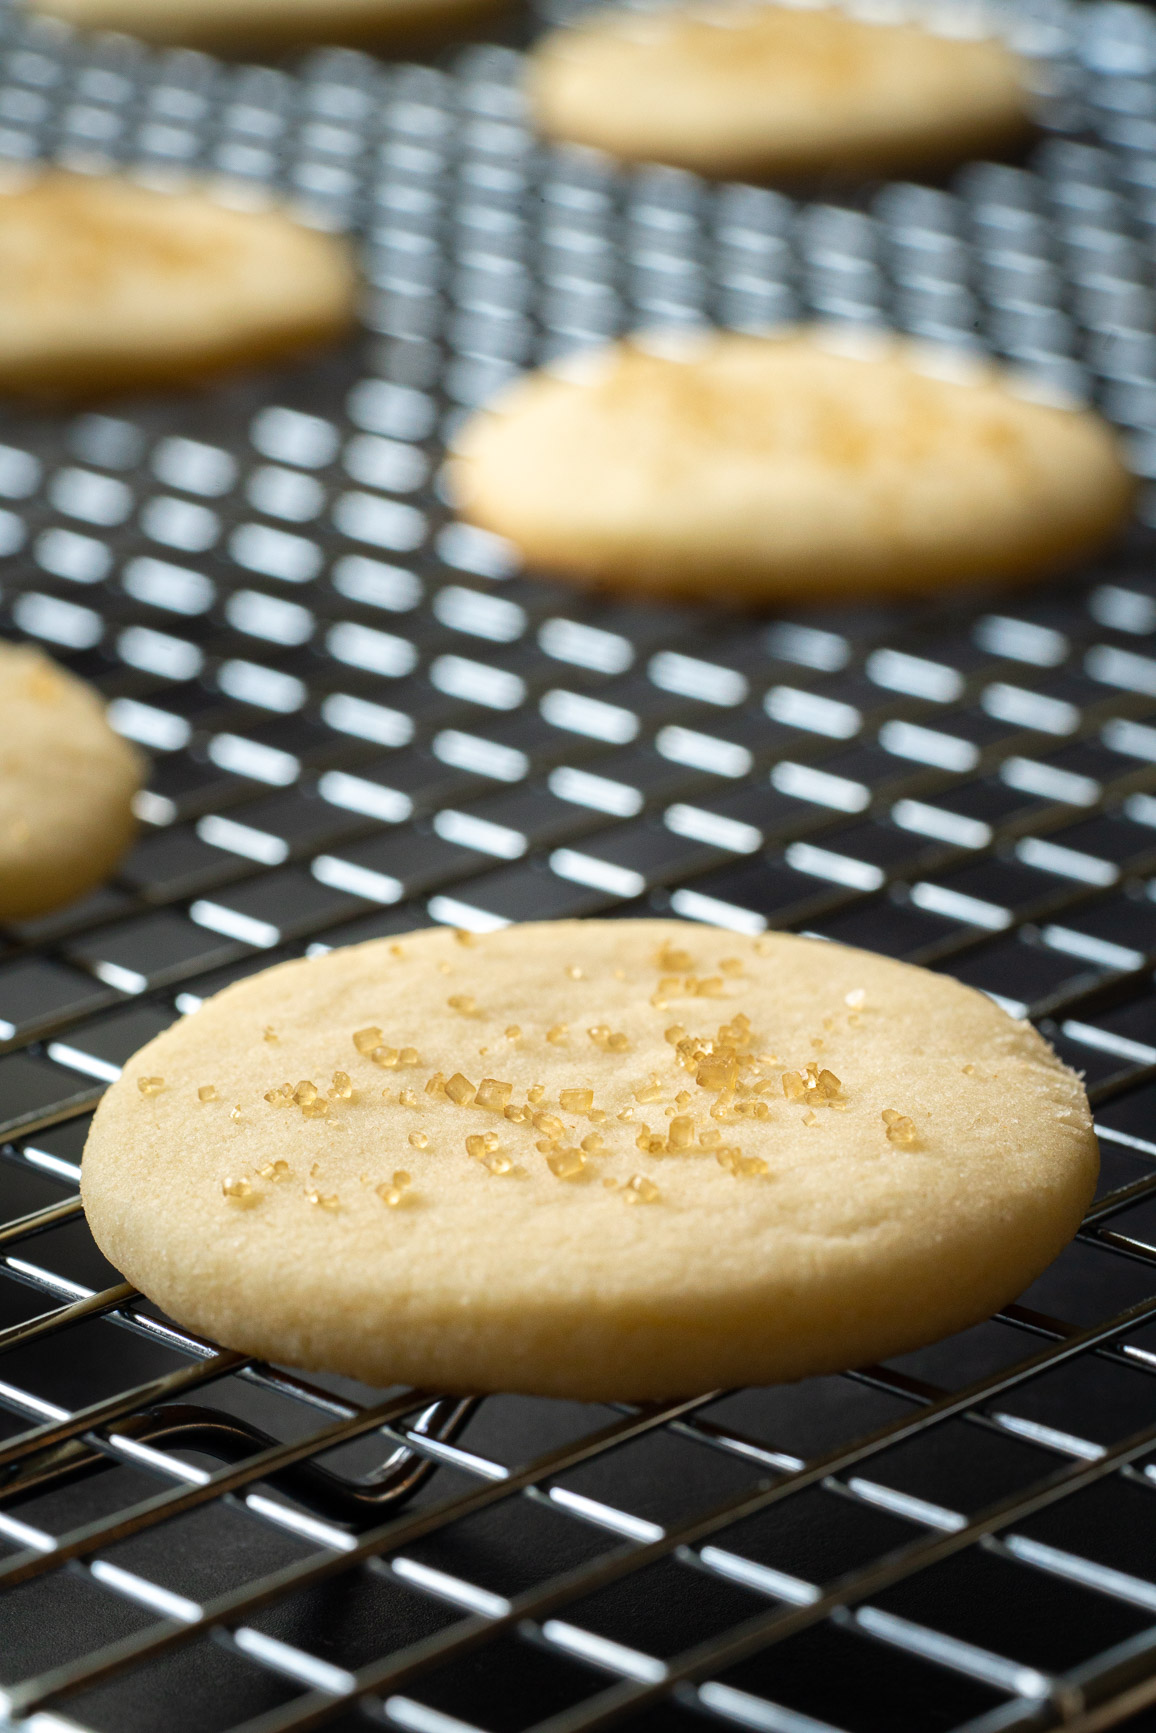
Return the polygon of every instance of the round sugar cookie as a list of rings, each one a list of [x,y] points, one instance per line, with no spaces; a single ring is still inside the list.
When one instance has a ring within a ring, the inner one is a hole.
[[[878,24],[857,20],[836,7],[801,9],[776,4],[676,6],[645,14],[607,10],[547,36],[532,53],[527,81],[531,110],[541,131],[553,137],[599,148],[623,159],[658,161],[714,176],[754,178],[807,177],[826,172],[865,175],[916,169],[1001,150],[1028,130],[1028,96],[1023,63],[1001,41],[934,34],[917,23]]]
[[[953,980],[838,945],[779,935],[756,939],[670,921],[528,923],[473,937],[438,928],[284,964],[228,988],[139,1051],[98,1107],[83,1158],[82,1192],[91,1228],[105,1256],[178,1321],[241,1351],[385,1385],[629,1400],[804,1377],[893,1355],[975,1323],[1024,1288],[1071,1238],[1096,1185],[1097,1155],[1084,1089],[1033,1029]]]
[[[34,648],[0,643],[0,920],[26,919],[68,902],[100,883],[117,863],[135,834],[132,799],[141,786],[143,766],[138,752],[109,727],[99,695]]]
[[[243,210],[226,207],[201,190],[161,193],[120,177],[94,177],[47,172],[0,194],[0,391],[51,397],[195,380],[225,368],[273,360],[333,339],[350,326],[356,308],[357,280],[350,251],[342,240],[298,225],[281,209]]]
[[[84,29],[124,32],[157,44],[180,45],[227,53],[273,52],[310,43],[368,44],[416,38],[466,26],[500,8],[505,0],[34,0],[34,9]]]
[[[655,349],[643,338],[584,354],[518,381],[462,429],[452,470],[454,497],[463,516],[512,540],[530,565],[598,584],[710,598],[722,592],[754,604],[803,594],[817,600],[882,592],[931,593],[956,582],[1018,580],[1044,575],[1100,545],[1126,517],[1135,489],[1113,431],[1093,413],[1027,398],[1016,376],[948,351],[870,333],[827,333],[817,325],[763,338],[716,331]]]

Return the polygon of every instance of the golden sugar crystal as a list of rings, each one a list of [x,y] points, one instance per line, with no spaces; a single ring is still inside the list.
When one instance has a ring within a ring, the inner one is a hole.
[[[490,1153],[485,1156],[483,1164],[492,1175],[499,1176],[508,1176],[513,1170],[513,1161],[506,1153]]]
[[[724,1170],[733,1172],[737,1153],[733,1147],[723,1146],[716,1150],[716,1161]]]
[[[819,1123],[818,1116],[812,1108],[805,1114],[803,1122],[806,1126],[813,1127]]]
[[[802,1076],[797,1071],[789,1071],[782,1074],[781,1080],[783,1095],[789,1100],[800,1100],[806,1092],[806,1085]]]
[[[714,976],[699,980],[694,983],[693,990],[697,996],[712,997],[721,996],[724,991],[724,982],[721,976]],[[688,980],[688,989],[692,983]]]
[[[513,1123],[523,1123],[529,1120],[531,1115],[528,1107],[516,1104],[512,1104],[505,1107],[503,1111],[503,1117]]]
[[[635,1139],[636,1147],[642,1150],[648,1150],[652,1134],[650,1127],[646,1124],[642,1124]]]
[[[368,1056],[372,1062],[382,1068],[391,1069],[395,1068],[400,1060],[398,1050],[384,1045],[380,1045],[373,1048]]]
[[[447,999],[447,1006],[465,1017],[474,1014],[476,1010],[476,1000],[472,994],[454,994]]]
[[[547,1042],[553,1044],[564,1044],[568,1038],[569,1030],[566,1024],[556,1024],[547,1031],[546,1038]]]
[[[467,1135],[465,1142],[465,1148],[468,1155],[474,1159],[480,1159],[486,1152],[486,1145],[484,1136],[479,1133]]]
[[[303,1107],[314,1102],[317,1098],[319,1093],[316,1085],[311,1080],[301,1080],[293,1091],[293,1098],[297,1105]]]
[[[222,1193],[229,1202],[238,1207],[252,1207],[260,1201],[260,1195],[247,1178],[230,1178],[222,1181]]]
[[[972,1063],[967,1063],[962,1068],[963,1075],[974,1076],[976,1072],[976,1066]]]
[[[678,1108],[684,1111],[690,1106],[692,1099],[690,1092],[684,1089],[678,1092],[675,1098],[675,1103]]]
[[[898,1145],[909,1145],[915,1142],[917,1135],[917,1127],[912,1119],[899,1113],[895,1109],[883,1110],[882,1116],[889,1141]]]
[[[743,1116],[764,1120],[770,1118],[770,1106],[764,1101],[751,1099],[747,1099],[736,1103],[735,1112]]]
[[[742,973],[744,966],[740,958],[728,957],[720,960],[718,967],[722,973],[729,975],[736,975]]]
[[[866,1001],[866,989],[858,988],[848,992],[844,996],[844,1002],[847,1007],[853,1010],[860,1010]]]
[[[716,1129],[711,1128],[700,1132],[698,1141],[701,1148],[708,1149],[716,1148],[721,1144],[722,1133]]]
[[[724,1121],[728,1121],[734,1117],[734,1103],[733,1096],[724,1093],[719,1095],[709,1109],[711,1118]]]
[[[137,1079],[138,1089],[143,1096],[149,1097],[158,1094],[164,1087],[164,1077],[157,1075],[151,1076],[142,1076]]]
[[[607,1045],[611,1052],[623,1052],[629,1049],[629,1039],[624,1032],[615,1032],[610,1035]]]
[[[352,1039],[354,1045],[358,1052],[367,1055],[382,1044],[383,1040],[382,1030],[376,1026],[369,1026],[354,1033]]]
[[[571,1087],[561,1090],[559,1097],[560,1105],[565,1112],[580,1114],[587,1112],[593,1103],[593,1089],[584,1087]]]
[[[418,1131],[414,1131],[408,1134],[408,1142],[413,1148],[421,1150],[427,1148],[429,1143],[429,1138],[424,1132]]]
[[[479,1107],[500,1113],[504,1111],[513,1092],[513,1084],[491,1078],[483,1078],[476,1089],[475,1104]]]
[[[733,1055],[717,1054],[707,1057],[698,1067],[696,1073],[696,1081],[699,1087],[711,1091],[719,1091],[733,1088],[738,1066]]]
[[[585,1158],[578,1148],[563,1148],[548,1156],[547,1165],[555,1176],[563,1180],[573,1180],[583,1172],[585,1167]]]
[[[587,1117],[590,1122],[595,1125],[605,1123],[607,1115],[603,1109],[593,1108],[588,1111]]]
[[[420,1105],[420,1099],[416,1092],[412,1089],[407,1088],[400,1091],[398,1097],[399,1104],[404,1107],[410,1108],[414,1108]]]
[[[623,1194],[628,1202],[655,1203],[660,1199],[659,1187],[651,1180],[643,1175],[636,1174],[631,1177]]]
[[[235,1123],[239,1123],[243,1116],[241,1105],[238,1103],[231,1109],[229,1117]]]
[[[519,1025],[513,1024],[506,1028],[505,1032],[505,1037],[511,1041],[515,1041],[521,1038],[522,1030]]]
[[[351,1079],[347,1073],[341,1070],[336,1070],[333,1075],[331,1088],[329,1093],[332,1098],[342,1100],[350,1100],[353,1095],[353,1088]]]
[[[605,1047],[609,1040],[611,1032],[608,1025],[602,1024],[588,1028],[587,1033],[589,1038],[597,1045]]]
[[[304,1118],[324,1117],[328,1112],[329,1105],[327,1100],[322,1097],[318,1097],[313,1100],[302,1104],[301,1110]]]
[[[270,1089],[264,1093],[263,1099],[272,1106],[282,1107],[288,1104],[282,1091],[277,1089]],[[210,1096],[205,1096],[202,1091],[198,1092],[203,1100],[212,1099],[215,1095],[215,1088]]]
[[[635,1100],[640,1104],[648,1104],[658,1102],[663,1096],[663,1086],[657,1077],[652,1075],[649,1081],[634,1088],[632,1092]]]
[[[340,1207],[338,1194],[323,1194],[316,1190],[306,1190],[305,1195],[311,1205],[330,1211],[335,1211]]]
[[[658,968],[669,973],[683,974],[694,968],[694,960],[685,949],[678,948],[669,943],[665,943],[659,953],[656,963]]]
[[[554,1115],[545,1111],[540,1111],[533,1116],[532,1122],[535,1128],[549,1139],[554,1140],[561,1138],[565,1129],[562,1121]]]
[[[275,1043],[279,1038],[277,1032],[274,1026],[270,1025],[266,1025],[263,1032],[263,1039],[269,1043]]]
[[[695,1131],[693,1119],[686,1115],[679,1115],[671,1120],[669,1127],[669,1142],[671,1150],[682,1150],[692,1147]]]
[[[668,1044],[676,1045],[685,1037],[686,1033],[685,1028],[681,1025],[677,1024],[673,1024],[664,1031],[664,1039]]]
[[[399,1056],[399,1063],[404,1066],[411,1066],[419,1063],[419,1054],[417,1049],[411,1046],[406,1046],[400,1049]]]
[[[425,1094],[435,1097],[445,1097],[445,1080],[442,1073],[436,1072],[427,1082],[425,1086]]]
[[[279,1159],[266,1164],[258,1170],[259,1176],[274,1183],[280,1183],[292,1177],[292,1171],[288,1162]]]
[[[599,1154],[604,1152],[604,1145],[601,1136],[596,1132],[592,1132],[582,1139],[581,1148],[586,1154]]]
[[[375,1188],[376,1193],[389,1208],[397,1208],[403,1204],[405,1196],[403,1188],[392,1186],[384,1182]]]
[[[456,1105],[464,1105],[473,1101],[476,1093],[474,1085],[460,1072],[455,1072],[446,1082],[444,1086],[446,1096]]]
[[[734,1173],[749,1177],[765,1174],[768,1170],[768,1164],[764,1158],[753,1155],[744,1157],[740,1155],[735,1162]]]
[[[819,1072],[816,1082],[816,1092],[826,1100],[832,1100],[840,1095],[842,1088],[841,1082],[835,1074],[828,1069],[824,1069]]]
[[[620,1110],[616,1117],[619,1122],[628,1122],[633,1120],[634,1116],[634,1108],[627,1106]]]
[[[216,1087],[212,1084],[206,1084],[199,1087],[197,1091],[199,1102],[206,1103],[215,1099],[217,1095]],[[272,1099],[275,1092],[270,1091],[265,1099]]]
[[[392,1177],[392,1183],[399,1188],[403,1188],[411,1184],[413,1178],[407,1170],[396,1170]]]
[[[545,1095],[546,1091],[545,1086],[541,1084],[534,1084],[527,1091],[526,1099],[529,1104],[536,1105],[541,1102]]]

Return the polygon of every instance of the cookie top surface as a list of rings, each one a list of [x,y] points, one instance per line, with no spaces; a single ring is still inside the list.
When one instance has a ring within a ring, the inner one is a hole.
[[[17,919],[32,916],[67,902],[101,881],[123,853],[135,830],[131,800],[141,785],[143,766],[139,753],[109,727],[100,695],[35,649],[0,642],[0,918]]]
[[[723,589],[756,602],[784,595],[934,591],[955,580],[1040,576],[1102,542],[1128,513],[1134,489],[1113,431],[1093,413],[1028,399],[1014,375],[952,352],[864,331],[835,332],[815,325],[764,337],[719,332],[669,340],[640,338],[583,354],[520,380],[468,423],[458,440],[453,482],[462,515],[513,540],[530,563],[592,581],[705,596]]]
[[[979,153],[1026,129],[1028,101],[1023,63],[999,40],[936,34],[917,23],[876,24],[854,19],[835,6],[804,10],[776,4],[675,6],[643,14],[606,10],[547,36],[531,55],[528,84],[532,110],[543,131],[630,159],[659,160],[708,174],[805,175],[834,169],[862,175]]]
[[[202,191],[158,192],[121,177],[95,177],[46,172],[0,194],[0,390],[53,395],[153,381],[186,380],[223,367],[269,358],[328,340],[350,326],[355,308],[356,280],[351,255],[342,240],[307,229],[276,208],[231,209]]]
[[[517,926],[466,941],[441,928],[282,965],[229,988],[141,1050],[99,1105],[83,1159],[83,1195],[92,1230],[106,1255],[178,1320],[232,1346],[291,1363],[342,1370],[372,1383],[629,1398],[797,1376],[863,1362],[974,1322],[1030,1281],[1072,1234],[1095,1183],[1097,1159],[1083,1089],[1035,1032],[957,982],[840,946],[779,935],[753,939],[673,922],[617,921]]]

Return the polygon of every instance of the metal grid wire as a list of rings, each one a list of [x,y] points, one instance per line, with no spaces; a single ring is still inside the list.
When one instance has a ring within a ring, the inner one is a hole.
[[[0,436],[5,633],[35,639],[106,692],[116,726],[154,754],[141,840],[115,882],[76,907],[9,931],[0,958],[0,1244],[0,1713],[31,1732],[394,1727],[412,1733],[575,1733],[623,1722],[660,1733],[711,1723],[785,1733],[1107,1728],[1156,1703],[1156,1121],[1156,594],[1149,529],[1063,589],[767,620],[594,599],[522,576],[503,542],[453,524],[437,466],[463,412],[522,366],[635,324],[759,326],[806,312],[991,349],[1053,386],[1087,391],[1128,431],[1138,472],[1156,478],[1156,21],[1129,6],[1021,9],[1012,33],[1040,68],[1046,136],[1030,168],[973,165],[949,191],[898,185],[802,206],[770,192],[542,149],[524,131],[513,50],[471,47],[446,71],[325,52],[294,75],[85,39],[0,12],[0,158],[11,165],[48,154],[86,172],[127,161],[155,180],[192,172],[290,193],[316,222],[360,232],[370,289],[364,338],[300,370],[70,419],[5,411]],[[176,1328],[102,1263],[75,1195],[88,1112],[131,1051],[214,989],[272,960],[442,920],[483,931],[506,920],[622,911],[837,937],[946,970],[1033,1018],[1089,1079],[1105,1154],[1102,1191],[1076,1242],[1015,1306],[957,1340],[854,1375],[637,1408],[377,1391],[252,1363]]]

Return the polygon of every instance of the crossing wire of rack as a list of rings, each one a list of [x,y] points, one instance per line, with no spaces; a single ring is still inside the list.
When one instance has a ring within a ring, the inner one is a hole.
[[[87,173],[126,163],[151,180],[219,176],[227,198],[293,197],[311,221],[360,235],[368,284],[364,335],[303,369],[72,416],[5,411],[0,436],[5,635],[36,640],[106,693],[115,725],[153,755],[139,842],[115,882],[72,909],[7,931],[0,959],[0,1351],[0,1717],[33,1733],[395,1728],[411,1733],[576,1733],[622,1724],[656,1733],[713,1725],[788,1733],[1142,1727],[1156,1701],[1156,877],[1156,594],[1150,497],[1124,546],[1065,586],[918,606],[753,618],[596,598],[522,574],[504,542],[454,523],[439,462],[463,415],[521,368],[632,326],[759,328],[805,314],[993,351],[1045,388],[1087,392],[1126,433],[1138,473],[1156,479],[1156,21],[1141,9],[1045,3],[1018,10],[1012,36],[1039,68],[1043,138],[1029,167],[971,165],[948,190],[899,184],[814,203],[538,147],[524,128],[514,49],[472,46],[439,70],[325,51],[291,74],[88,38],[0,11],[0,165],[9,179],[45,155]],[[439,921],[482,931],[510,920],[622,912],[845,940],[952,973],[1038,1025],[1089,1081],[1105,1157],[1101,1192],[1075,1243],[1018,1303],[962,1338],[850,1376],[631,1408],[367,1389],[247,1361],[174,1326],[102,1261],[84,1226],[76,1191],[88,1113],[133,1050],[215,989],[272,961]]]

